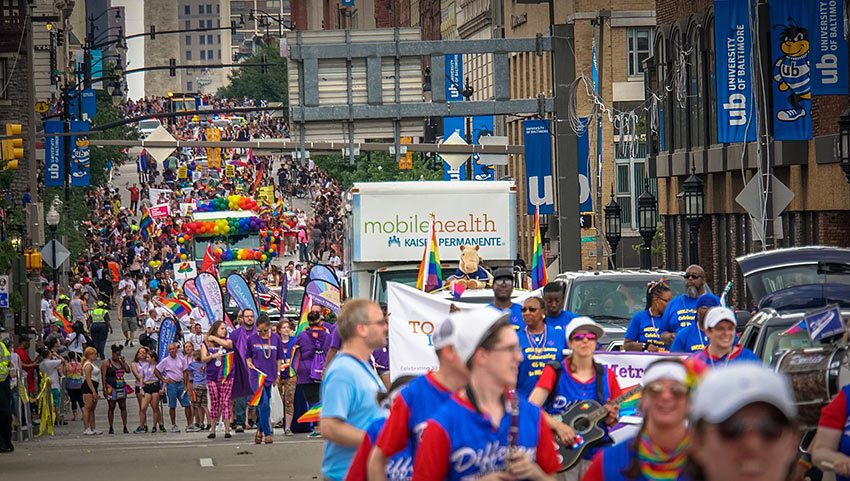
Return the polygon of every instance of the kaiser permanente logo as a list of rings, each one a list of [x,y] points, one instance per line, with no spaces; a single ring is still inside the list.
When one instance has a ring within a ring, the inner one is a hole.
[[[447,220],[435,220],[435,229],[437,234],[439,247],[445,247],[465,245],[494,246],[499,247],[504,246],[505,242],[497,232],[495,221],[486,214],[479,216],[472,213],[466,216]],[[396,214],[395,219],[368,221],[363,222],[364,235],[388,235],[387,247],[424,247],[427,241],[427,236],[429,229],[429,220],[425,217],[421,218],[417,215],[412,215],[404,218]],[[411,234],[423,237],[407,238],[403,239],[398,235]],[[468,236],[457,234],[469,234]]]

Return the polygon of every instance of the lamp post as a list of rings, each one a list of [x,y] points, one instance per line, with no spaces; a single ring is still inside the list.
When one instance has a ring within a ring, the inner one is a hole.
[[[839,128],[838,151],[838,155],[841,167],[849,183],[850,183],[850,108],[841,115],[838,122]]]
[[[56,236],[56,230],[61,218],[60,214],[56,209],[55,203],[46,215],[46,219],[51,235],[51,240],[55,242]],[[57,297],[58,293],[58,266],[56,260],[56,246],[54,245],[53,247],[51,260],[54,268],[53,271],[53,283],[54,289],[53,293],[54,301]]]
[[[658,220],[658,212],[656,199],[649,190],[649,183],[648,178],[645,178],[644,191],[638,198],[638,229],[643,241],[640,254],[640,269],[651,269],[651,243],[653,239],[657,228]]]
[[[611,262],[616,270],[616,253],[618,245],[621,239],[621,208],[615,199],[612,187],[611,200],[604,208],[605,230],[605,237],[609,244],[612,252],[611,257]]]
[[[686,220],[689,226],[689,264],[699,264],[698,231],[703,218],[704,208],[704,186],[703,182],[695,173],[695,169],[692,165],[691,174],[683,183],[683,196],[685,204],[685,214]]]

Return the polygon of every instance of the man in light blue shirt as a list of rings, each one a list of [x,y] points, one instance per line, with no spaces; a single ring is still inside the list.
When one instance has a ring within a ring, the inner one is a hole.
[[[337,322],[337,329],[343,346],[326,370],[321,388],[322,411],[320,420],[324,442],[322,473],[326,480],[341,481],[344,477],[357,449],[365,435],[365,431],[374,419],[387,415],[378,405],[376,399],[377,392],[385,390],[385,386],[369,363],[372,352],[385,344],[388,331],[387,320],[378,304],[365,299],[350,299],[341,308]]]

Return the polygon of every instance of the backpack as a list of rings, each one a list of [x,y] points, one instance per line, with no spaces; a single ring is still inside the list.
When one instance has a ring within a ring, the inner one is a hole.
[[[319,383],[322,380],[323,372],[326,360],[326,355],[322,347],[322,344],[317,335],[314,339],[314,343],[315,353],[310,365],[309,378]]]

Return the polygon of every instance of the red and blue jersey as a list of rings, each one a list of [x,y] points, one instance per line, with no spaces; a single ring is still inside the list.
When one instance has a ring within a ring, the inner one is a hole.
[[[481,413],[467,400],[454,394],[451,399],[428,421],[414,460],[413,481],[433,481],[442,480],[457,481],[468,480],[506,469],[509,444],[508,440],[511,421],[511,417],[507,406],[498,427],[494,430],[490,417]],[[520,398],[519,403],[518,435],[516,447],[527,453],[530,459],[538,464],[545,473],[552,474],[559,470],[560,464],[552,432],[544,420],[539,408]]]
[[[390,412],[383,429],[377,439],[376,446],[388,458],[408,447],[414,453],[427,419],[449,400],[451,392],[434,378],[433,372],[415,378],[405,386],[394,399]]]
[[[828,404],[822,410],[818,426],[841,431],[841,436],[837,451],[845,455],[850,455],[850,421],[850,403],[846,402],[850,394],[850,384],[841,388],[837,396]],[[850,481],[850,477],[836,476],[836,481]]]
[[[730,363],[745,362],[761,362],[758,356],[752,351],[739,345],[735,345],[730,352],[723,356],[717,357],[711,355],[708,351],[708,347],[695,355],[694,359],[702,362],[708,366],[715,367],[724,367]]]
[[[373,421],[366,431],[366,435],[357,450],[350,466],[344,480],[347,481],[366,481],[368,461],[372,448],[385,424],[386,418],[381,418]],[[388,481],[408,481],[412,478],[413,466],[412,453],[408,446],[389,458],[386,468],[386,474]]]
[[[566,347],[566,338],[562,329],[558,329],[550,325],[545,325],[544,331],[539,334],[533,334],[529,332],[527,326],[523,326],[518,332],[519,342],[523,355],[523,361],[520,363],[516,390],[524,399],[528,398],[535,386],[547,363],[554,360],[559,362],[563,361],[563,351]]]

